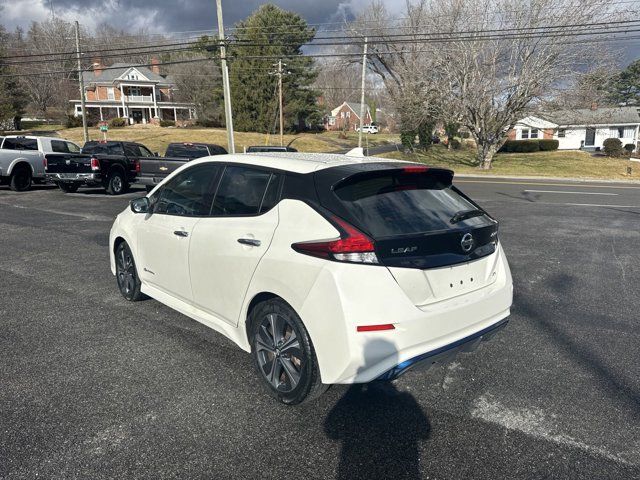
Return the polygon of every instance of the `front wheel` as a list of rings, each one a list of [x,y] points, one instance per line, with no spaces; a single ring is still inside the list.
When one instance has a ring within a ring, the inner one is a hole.
[[[17,166],[14,170],[10,178],[10,186],[11,190],[20,192],[25,191],[30,189],[32,184],[32,176],[30,168],[23,166]]]
[[[293,405],[309,401],[316,398],[329,387],[322,384],[315,352],[310,337],[298,315],[287,303],[280,299],[271,299],[257,305],[250,314],[250,336],[254,363],[262,383],[270,394],[284,404]]]
[[[115,253],[116,267],[116,277],[119,290],[123,297],[129,301],[138,301],[146,297],[141,292],[141,282],[138,276],[132,253],[127,243],[123,241],[118,246]]]
[[[125,193],[128,187],[125,179],[123,174],[119,171],[113,171],[109,177],[106,189],[107,193],[111,195],[119,195]]]
[[[79,185],[75,183],[68,183],[60,182],[56,184],[60,190],[66,193],[73,193],[77,191],[79,187]]]

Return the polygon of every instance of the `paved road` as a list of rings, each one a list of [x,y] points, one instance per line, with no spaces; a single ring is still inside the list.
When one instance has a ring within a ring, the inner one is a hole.
[[[17,195],[0,186],[0,478],[307,478],[413,478],[450,479],[473,478],[640,478],[640,298],[640,187],[549,182],[511,182],[465,178],[457,183],[501,220],[501,237],[511,264],[515,285],[515,306],[508,328],[476,352],[460,356],[452,365],[424,373],[410,372],[388,389],[332,387],[317,403],[297,408],[280,407],[258,390],[248,356],[219,335],[152,300],[131,305],[122,300],[107,267],[107,236],[112,218],[134,194],[114,199],[89,190],[67,196],[49,187]]]

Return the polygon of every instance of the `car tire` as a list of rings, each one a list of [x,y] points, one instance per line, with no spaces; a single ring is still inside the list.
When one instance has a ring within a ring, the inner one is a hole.
[[[11,175],[9,184],[11,190],[18,192],[26,191],[30,189],[32,184],[32,174],[30,168],[22,165],[15,167]]]
[[[120,195],[126,193],[128,186],[122,172],[116,170],[111,173],[108,179],[106,190],[108,194],[113,195]]]
[[[70,183],[58,182],[57,185],[59,189],[66,193],[74,193],[78,190],[79,186],[79,185],[74,183]]]
[[[118,246],[115,253],[116,273],[116,281],[121,294],[126,300],[134,302],[147,298],[141,291],[141,282],[138,275],[133,255],[127,243],[123,240]]]
[[[297,313],[282,299],[274,298],[260,303],[254,307],[249,316],[249,336],[253,361],[261,382],[269,394],[286,405],[294,405],[313,400],[322,394],[330,386],[322,384],[317,359],[313,345],[306,329]]]

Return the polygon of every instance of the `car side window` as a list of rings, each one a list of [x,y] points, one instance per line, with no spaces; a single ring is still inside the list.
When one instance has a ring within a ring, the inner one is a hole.
[[[224,171],[217,190],[212,209],[212,215],[232,216],[237,215],[255,215],[259,213],[272,173],[267,171],[252,168],[237,166],[227,166]]]
[[[125,156],[132,157],[137,157],[141,156],[140,153],[139,149],[136,145],[126,144],[124,146],[124,152]]]
[[[260,214],[265,213],[271,209],[278,203],[280,195],[280,183],[281,175],[273,174],[271,177],[260,208]]]
[[[152,196],[153,214],[162,214],[184,216],[207,216],[210,212],[214,194],[214,180],[221,166],[208,164],[210,165],[200,165],[186,170],[177,175],[172,179],[158,192]]]
[[[5,138],[3,149],[18,150],[38,150],[38,145],[36,139],[19,138]]]
[[[147,148],[141,145],[137,146],[140,153],[139,157],[140,156],[145,157],[152,157],[153,155]]]

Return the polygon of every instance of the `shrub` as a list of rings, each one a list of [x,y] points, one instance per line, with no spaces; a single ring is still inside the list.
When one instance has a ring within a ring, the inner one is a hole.
[[[452,149],[457,150],[461,149],[462,145],[461,142],[454,138],[450,140],[449,144],[451,148]]]
[[[633,144],[625,144],[624,146],[624,150],[628,153],[632,153],[635,149],[635,145]]]
[[[160,120],[159,124],[161,128],[162,127],[171,127],[175,126],[175,121],[171,120]]]
[[[605,155],[612,157],[618,157],[622,155],[624,151],[622,147],[622,142],[617,138],[609,138],[603,141],[603,148]]]
[[[538,139],[539,149],[541,151],[552,151],[557,150],[559,146],[559,142],[558,140],[550,139],[540,139],[539,141]]]
[[[127,125],[128,121],[126,118],[114,118],[109,121],[109,127],[112,128],[119,128],[124,127]]]
[[[67,115],[67,117],[65,121],[65,124],[66,128],[70,128],[81,127],[82,125],[82,117],[80,116]]]
[[[416,131],[410,130],[411,131],[403,130],[400,134],[400,138],[401,142],[405,149],[412,151],[414,147],[414,143],[416,135]]]
[[[503,146],[500,150],[500,152],[507,153],[528,153],[540,151],[538,140],[507,140]]]

